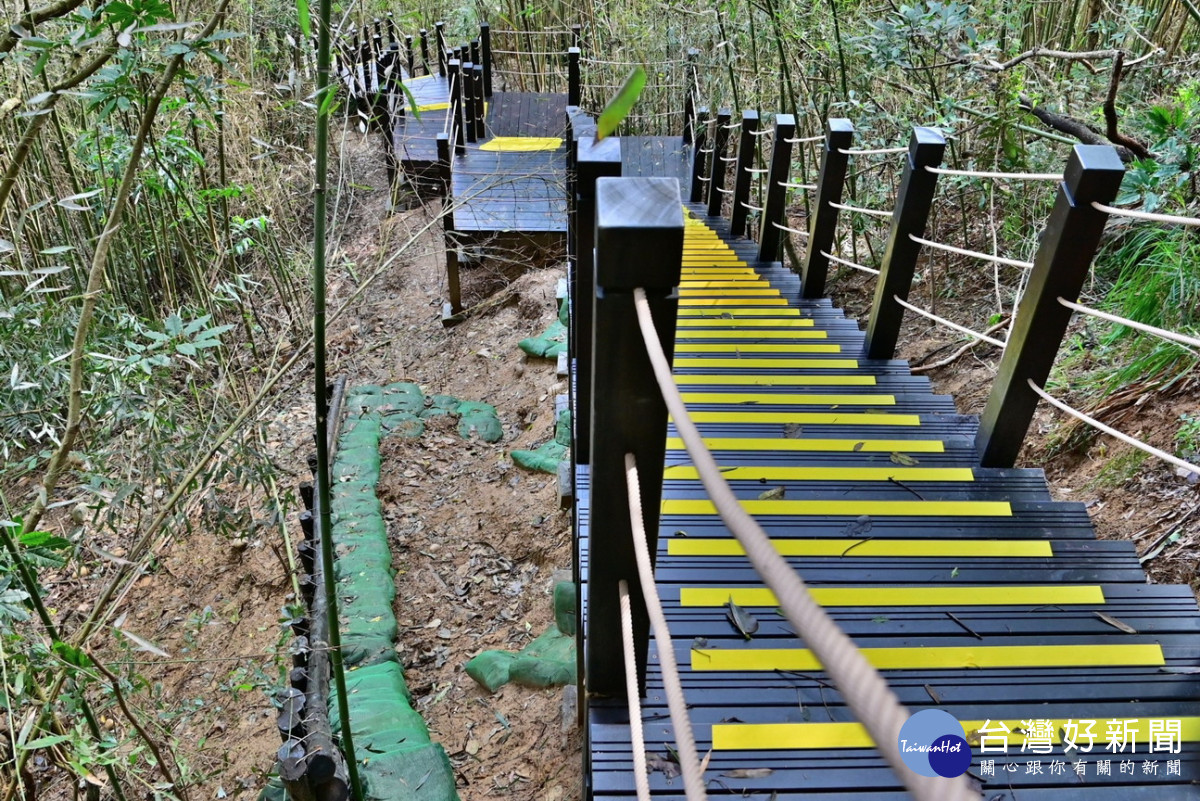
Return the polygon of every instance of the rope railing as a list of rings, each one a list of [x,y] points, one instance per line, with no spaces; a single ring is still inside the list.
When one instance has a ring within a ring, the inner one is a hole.
[[[739,157],[735,156],[724,156],[720,157],[720,161],[727,163],[733,163],[737,161]]]
[[[494,55],[508,55],[526,57],[532,56],[543,57],[553,56],[560,57],[567,55],[567,50],[542,51],[536,50],[511,50],[494,48],[490,51]]]
[[[798,137],[788,138],[783,140],[791,144],[795,144],[808,143],[822,141],[825,139],[825,135],[820,135],[805,137]]]
[[[1119,208],[1094,202],[1090,205],[1097,210],[1111,215],[1139,219],[1196,227],[1200,227],[1200,218],[1161,214]]]
[[[707,797],[692,727],[684,697],[674,650],[667,622],[658,593],[654,572],[648,549],[641,499],[640,483],[633,453],[625,453],[625,465],[630,519],[639,581],[657,647],[664,690],[678,749],[679,764],[688,801],[705,801]]]
[[[1033,262],[1012,259],[956,247],[923,238],[910,234],[909,238],[913,241],[925,246],[944,251],[979,259],[990,262],[1012,266],[1028,270],[1033,268]]]
[[[750,211],[758,212],[760,213],[764,211],[763,207],[753,205],[745,201],[740,201],[740,205]]]
[[[598,59],[584,56],[579,60],[583,63],[611,66],[617,66],[628,67],[643,66],[647,68],[659,66],[683,65],[687,64],[687,60],[677,59],[666,59],[658,61],[647,62],[637,61],[619,61]]]
[[[1121,441],[1189,472],[1200,475],[1200,466],[1174,456],[1113,428],[1072,407],[1052,396],[1030,379],[1026,379],[1028,386],[1041,398],[1060,410],[1105,433]]]
[[[948,320],[907,302],[893,294],[893,300],[901,306],[915,313],[932,321],[960,332],[979,340],[992,344],[1002,349],[1006,347],[1006,343]]]
[[[1018,173],[963,170],[935,167],[927,165],[924,169],[932,174],[996,179],[1046,181],[1062,181],[1063,175],[1059,173]]]
[[[801,578],[775,549],[766,533],[740,504],[692,420],[672,376],[671,367],[659,341],[645,291],[634,289],[634,302],[643,341],[664,401],[702,482],[720,517],[742,546],[749,561],[778,600],[780,610],[819,661],[885,760],[917,801],[978,801],[978,794],[971,790],[964,777],[945,779],[920,776],[903,764],[897,736],[909,713],[877,671],[812,596]],[[639,493],[630,489],[631,506]]]
[[[894,147],[892,148],[862,149],[843,149],[839,148],[838,152],[844,155],[870,155],[891,154],[908,153],[909,147]]]
[[[819,251],[821,255],[833,262],[876,276],[880,275],[880,270],[863,265],[835,256],[824,251]]]
[[[1066,300],[1058,296],[1057,301],[1062,305],[1077,312],[1139,330],[1200,350],[1200,339],[1164,329],[1108,313]]]
[[[772,222],[772,224],[776,229],[801,236],[807,238],[810,236],[809,232],[797,229],[790,228],[779,223]]]
[[[751,135],[757,137],[768,137],[774,135],[774,128],[769,127],[765,127],[757,130],[746,131]]]
[[[769,172],[769,168],[756,168],[746,167],[742,169],[744,169],[747,173],[752,174],[764,174]]]
[[[817,185],[813,184],[788,182],[784,181],[780,181],[777,185],[789,189],[797,189],[807,191],[814,191],[817,189]]]
[[[888,211],[865,208],[840,203],[836,203],[831,201],[829,205],[834,208],[844,210],[849,212],[890,219],[894,216],[894,211]]]
[[[569,30],[532,30],[528,31],[516,30],[505,30],[493,29],[491,32],[493,36],[502,36],[506,35],[519,36],[569,36],[573,35],[573,31]]]
[[[722,194],[728,195],[733,194],[734,190],[729,188],[719,187],[715,187],[716,190]]]
[[[635,787],[639,801],[651,801],[646,761],[635,647],[632,620],[632,612],[627,581],[621,578],[618,584],[619,599],[625,667],[627,699],[630,710],[630,725]]]

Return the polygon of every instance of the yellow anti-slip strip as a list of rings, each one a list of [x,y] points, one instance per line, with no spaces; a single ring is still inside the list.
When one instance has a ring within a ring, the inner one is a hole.
[[[944,453],[944,442],[936,440],[880,440],[781,438],[752,438],[704,438],[704,443],[709,450],[762,451],[863,452],[877,452]],[[672,437],[667,439],[666,448],[670,450],[683,450],[685,446],[682,438]]]
[[[734,404],[791,405],[870,406],[895,406],[895,396],[886,395],[784,394],[748,393],[731,392],[724,393],[683,392],[682,397],[685,402],[701,404],[715,404],[719,403]]]
[[[675,383],[680,386],[695,385],[715,385],[764,387],[773,386],[876,386],[875,376],[862,375],[771,376],[767,375],[731,375],[712,374],[708,375],[675,375]],[[838,352],[839,346],[800,346],[815,349],[802,352]]]
[[[1075,667],[1160,666],[1166,662],[1159,644],[1097,645],[1059,645],[1049,647],[1043,645],[999,646],[860,648],[859,652],[875,667],[882,670],[952,669],[973,668],[988,669],[1029,667],[1036,668]],[[691,650],[691,668],[695,671],[819,671],[824,668],[813,652],[807,649],[738,648]]]
[[[689,266],[685,264],[681,272],[681,277],[686,280],[691,279],[718,279],[723,280],[742,279],[763,280],[759,274],[749,269],[738,269],[732,266],[717,266],[707,267]]]
[[[768,281],[760,279],[740,279],[736,280],[684,280],[680,282],[681,292],[685,289],[696,289],[700,288],[711,289],[738,288],[743,287],[749,288],[754,287],[766,288],[770,286]]]
[[[755,369],[770,368],[815,369],[855,369],[859,366],[857,360],[849,359],[791,359],[785,358],[765,359],[709,358],[692,358],[676,359],[674,365],[678,369],[697,368],[751,368]],[[676,352],[684,352],[685,344],[676,345]]]
[[[723,289],[718,292],[714,290],[706,289],[694,289],[682,288],[679,290],[681,297],[707,295],[717,294],[730,297],[736,296],[741,297],[761,296],[762,297],[776,297],[780,296],[779,290],[771,288],[741,289]]]
[[[805,332],[786,330],[732,330],[710,329],[711,330],[685,331],[676,334],[680,338],[707,339],[750,339],[754,340],[771,339],[815,338],[805,336]],[[681,319],[677,321],[677,327],[689,327],[695,325],[711,325],[711,321],[687,318],[688,322]],[[792,324],[798,327],[805,327],[805,323],[811,326],[812,320],[803,320]],[[747,321],[734,321],[744,323]]]
[[[920,426],[919,415],[875,413],[850,413],[844,414],[830,413],[762,412],[718,411],[720,412],[691,412],[689,416],[695,423],[742,423],[836,425],[877,425],[900,426]]]
[[[885,481],[892,479],[908,482],[938,481],[951,482],[970,482],[974,480],[973,470],[969,468],[909,468],[887,467],[818,467],[729,466],[721,468],[721,474],[727,480],[804,481]],[[674,466],[664,469],[664,479],[695,480],[699,478],[697,469],[693,466]]]
[[[855,500],[836,501],[822,500],[742,500],[740,505],[751,516],[817,516],[930,517],[934,516],[955,517],[1008,517],[1012,514],[1009,502],[978,501],[877,501]],[[711,500],[670,499],[662,501],[661,514],[666,515],[716,515],[715,506]]]
[[[1021,557],[1053,557],[1051,544],[1043,540],[943,540],[887,539],[864,540],[832,539],[772,539],[771,543],[781,556],[868,557],[963,557],[986,558]],[[731,537],[723,539],[679,537],[667,540],[667,553],[672,556],[745,556],[745,551],[741,543]]]
[[[976,606],[1105,605],[1102,587],[1093,585],[1017,586],[962,586],[950,587],[939,586],[899,587],[810,587],[809,591],[816,602],[826,607],[902,607]],[[778,602],[773,592],[761,587],[743,588],[680,588],[680,604],[684,607],[723,607],[732,599],[735,604],[746,607],[778,607]]]
[[[781,317],[794,318],[800,316],[800,310],[790,307],[733,308],[686,307],[678,309],[678,316],[695,317],[713,317],[720,318],[727,314],[736,317]]]
[[[815,324],[812,319],[798,318],[760,318],[732,319],[721,317],[707,318],[684,317],[677,320],[677,328],[712,328],[717,329],[744,328],[748,329],[753,328],[813,328]],[[754,331],[744,334],[748,337],[756,337],[769,336],[766,332]],[[726,336],[727,332],[722,331],[720,336]],[[790,336],[785,331],[781,336]]]
[[[681,298],[678,304],[682,307],[740,306],[774,306],[787,307],[788,301],[782,297],[771,297],[769,298]]]
[[[789,750],[871,748],[875,745],[861,723],[844,723],[717,724],[712,727],[712,749],[719,751],[742,750]],[[999,710],[991,720],[960,720],[971,745],[979,745],[982,728],[988,727],[981,735],[989,738],[988,745],[999,749],[1002,737],[1011,747],[1025,743],[1025,730],[1020,719],[1005,719]],[[1200,717],[1160,718],[1127,718],[1120,716],[1130,732],[1136,732],[1135,738],[1143,753],[1150,740],[1150,728],[1152,721],[1158,726],[1163,726],[1169,721],[1180,721],[1181,741],[1200,742]],[[1085,708],[1074,721],[1099,720],[1094,730],[1101,738],[1104,721],[1112,717],[1108,714],[1089,714]],[[1061,742],[1060,735],[1069,719],[1052,719],[1049,728],[1054,745]]]

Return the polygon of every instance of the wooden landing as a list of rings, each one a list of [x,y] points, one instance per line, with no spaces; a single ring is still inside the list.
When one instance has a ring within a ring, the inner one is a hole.
[[[987,801],[1050,801],[1092,799],[1173,801],[1200,797],[1200,617],[1190,588],[1147,584],[1131,542],[1096,540],[1083,504],[1052,501],[1040,470],[978,468],[973,446],[976,418],[957,414],[951,398],[933,395],[927,378],[911,376],[904,361],[862,361],[863,333],[826,300],[798,300],[798,279],[777,264],[755,264],[753,242],[728,243],[727,224],[695,206],[687,228],[674,372],[690,409],[732,486],[834,618],[876,664],[910,711],[938,707],[964,723],[973,752],[972,768]],[[656,571],[700,754],[713,750],[706,776],[711,794],[777,800],[899,801],[908,797],[801,640],[796,637],[708,502],[672,426],[668,438]],[[589,700],[590,798],[634,798],[628,708],[624,700]],[[654,641],[642,714],[648,751],[665,759],[674,744]],[[576,473],[580,571],[586,586],[590,539],[588,475],[584,466]],[[748,641],[727,621],[724,605],[731,597],[757,619],[761,628]],[[655,799],[683,801],[682,783],[655,769],[649,777]],[[1001,724],[1012,732],[980,749],[979,728],[998,731]],[[1111,746],[1109,731],[1136,730],[1133,745]],[[1150,729],[1171,731],[1163,750],[1149,751]],[[1044,742],[1029,731],[1037,720],[1049,721]],[[1086,753],[1063,748],[1066,730]]]

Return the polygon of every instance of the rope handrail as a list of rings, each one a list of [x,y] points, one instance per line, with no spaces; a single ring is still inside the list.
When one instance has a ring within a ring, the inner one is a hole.
[[[777,185],[784,188],[791,189],[796,189],[808,191],[815,191],[817,188],[817,184],[795,183],[783,181],[778,181]]]
[[[1108,313],[1057,297],[1058,302],[1062,305],[1077,312],[1146,332],[1188,346],[1200,349],[1200,338],[1192,337]]]
[[[759,212],[763,212],[765,208],[757,206],[751,204],[745,201],[740,201],[740,205],[750,211]]]
[[[1062,174],[1048,173],[1017,173],[963,170],[936,167],[926,165],[924,169],[928,172],[935,174],[998,179],[1051,181],[1060,181],[1064,178]]]
[[[1008,265],[1024,269],[1033,269],[1033,262],[1022,261],[955,247],[909,234],[909,238],[913,241],[932,248],[996,263]]]
[[[664,691],[678,747],[679,762],[688,801],[706,801],[707,797],[692,727],[679,676],[677,663],[668,625],[658,593],[653,567],[650,557],[641,502],[640,482],[633,453],[626,453],[624,458],[632,536],[640,586],[657,647]]]
[[[721,187],[714,187],[717,191],[723,194],[733,194],[734,191],[735,190]]]
[[[1186,461],[1152,446],[1124,433],[1112,428],[1082,412],[1055,398],[1040,387],[1031,379],[1027,379],[1028,386],[1040,397],[1062,411],[1105,433],[1149,454],[1157,457],[1192,473],[1200,474],[1200,466]]]
[[[1093,202],[1091,206],[1097,210],[1111,215],[1169,223],[1196,227],[1200,227],[1200,218],[1161,214],[1124,209]]]
[[[848,637],[813,598],[802,579],[773,547],[768,536],[736,499],[689,413],[671,374],[671,367],[661,347],[644,289],[634,289],[635,308],[645,347],[668,410],[709,495],[724,523],[742,545],[751,564],[778,599],[780,610],[817,658],[881,754],[917,801],[978,801],[978,795],[970,790],[964,777],[945,779],[920,776],[905,766],[899,750],[898,734],[909,714],[889,686]]]
[[[567,55],[565,50],[546,51],[542,50],[510,50],[493,48],[490,52],[494,55],[536,56],[554,56],[559,57]]]
[[[770,136],[774,134],[774,128],[768,127],[764,128],[761,128],[756,131],[748,131],[751,135],[756,137],[765,136]]]
[[[743,169],[750,174],[763,174],[769,172],[769,168],[758,168],[744,167]]]
[[[724,156],[720,157],[720,161],[727,163],[732,163],[737,161],[739,157],[735,156]]]
[[[772,221],[772,225],[777,229],[783,231],[795,234],[806,238],[810,237],[809,232],[797,229],[794,229],[783,225],[777,222]]]
[[[821,255],[836,263],[877,276],[882,272],[877,269],[846,260],[823,251],[818,251]]]
[[[651,801],[646,760],[634,639],[632,625],[632,613],[627,581],[621,578],[618,583],[622,636],[625,666],[627,699],[630,710],[630,726],[635,785],[639,801]]]
[[[895,212],[858,207],[846,204],[830,202],[831,207],[851,212],[883,218],[892,218]]]
[[[490,33],[494,36],[499,35],[514,35],[525,36],[529,35],[546,36],[553,36],[572,35],[574,31],[568,30],[532,30],[528,31],[516,30],[492,29]]]
[[[825,135],[816,135],[818,136],[785,138],[784,141],[790,144],[796,144],[822,141],[825,139]]]
[[[632,67],[637,66],[652,67],[657,66],[687,64],[686,60],[676,59],[666,59],[658,61],[647,62],[637,61],[625,61],[607,60],[599,59],[583,56],[580,60],[584,63],[605,65],[610,66],[625,66]]]
[[[1001,348],[1006,348],[1006,343],[955,323],[909,303],[893,294],[893,300],[901,306],[930,320],[980,340]]]
[[[901,147],[870,149],[843,149],[839,148],[838,152],[844,155],[867,155],[890,154],[906,153],[910,150],[906,145]]]

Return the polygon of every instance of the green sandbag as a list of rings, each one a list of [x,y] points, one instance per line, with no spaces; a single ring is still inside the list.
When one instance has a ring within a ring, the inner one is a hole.
[[[569,409],[564,409],[559,411],[556,418],[555,433],[554,441],[559,444],[569,447],[571,444],[572,431],[571,418],[571,413]]]
[[[555,583],[553,595],[556,627],[562,633],[573,637],[577,630],[577,617],[576,608],[577,594],[574,582],[568,581]]]
[[[486,442],[493,443],[498,442],[503,436],[503,430],[494,406],[482,402],[462,401],[455,411],[460,417],[457,430],[464,439],[471,439],[473,435]]]
[[[412,383],[400,382],[385,386],[379,404],[381,413],[386,414],[397,412],[413,415],[419,414],[425,407],[425,397],[419,386]]]
[[[517,344],[521,350],[531,356],[542,358],[557,359],[560,353],[564,352],[566,348],[567,328],[562,322],[556,320],[540,335],[522,340]]]
[[[457,397],[446,395],[435,395],[427,400],[429,404],[425,410],[421,412],[421,417],[427,419],[431,417],[455,414],[457,409],[461,402]]]
[[[413,439],[418,438],[424,433],[425,428],[422,419],[413,414],[405,412],[388,413],[383,418],[383,427],[386,434],[399,436],[403,438]]]
[[[568,447],[552,441],[544,444],[534,450],[514,450],[510,454],[515,464],[528,469],[557,475],[559,463],[567,456]]]
[[[575,645],[573,637],[564,634],[556,628],[550,628],[517,654],[494,650],[485,651],[470,660],[465,667],[466,672],[479,684],[492,692],[509,682],[531,687],[558,686],[575,683],[576,668]]]

